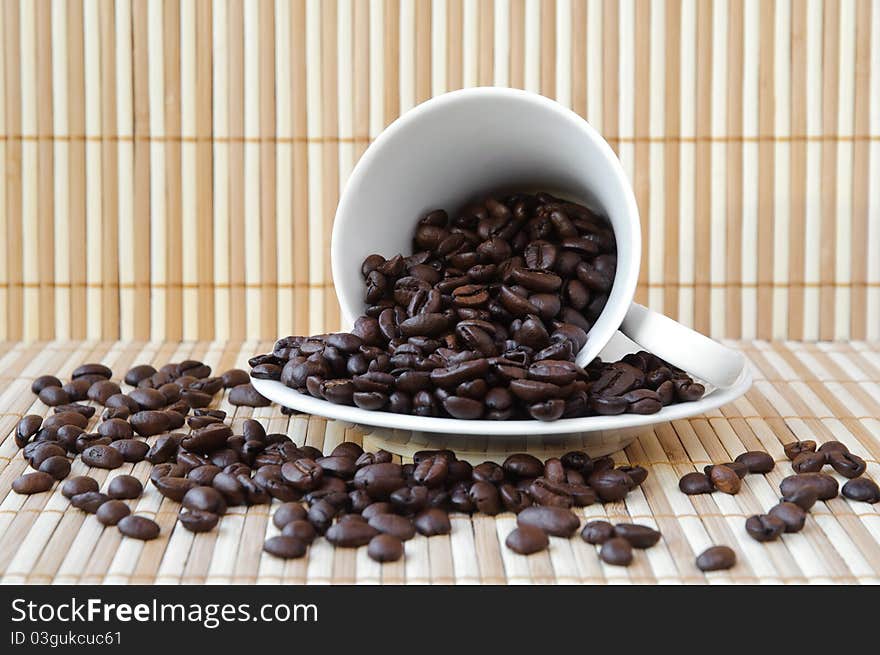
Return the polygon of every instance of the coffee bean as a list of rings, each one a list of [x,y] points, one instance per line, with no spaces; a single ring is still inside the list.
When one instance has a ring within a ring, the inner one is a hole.
[[[17,424],[15,436],[15,443],[20,448],[24,448],[30,440],[40,429],[43,420],[41,416],[31,414],[23,417]]]
[[[188,490],[182,498],[181,503],[185,509],[208,512],[219,515],[226,514],[227,505],[224,496],[218,491],[212,487],[206,486],[197,486]]]
[[[386,502],[373,502],[366,507],[361,513],[362,516],[365,520],[369,521],[375,516],[386,513],[393,513],[394,509],[390,503]]]
[[[716,465],[712,467],[709,478],[715,488],[723,493],[732,494],[738,493],[741,487],[741,479],[733,469],[724,465]]]
[[[488,482],[494,484],[498,484],[504,480],[504,471],[499,465],[494,462],[486,461],[472,468],[472,477],[474,481]]]
[[[44,459],[39,466],[39,471],[50,474],[54,480],[59,480],[64,479],[69,475],[71,468],[71,464],[67,457],[59,455],[55,455]]]
[[[96,412],[96,408],[92,406],[75,403],[65,405],[61,405],[54,407],[54,413],[71,412],[75,412],[80,414],[87,419],[93,417]]]
[[[369,525],[382,533],[389,534],[403,541],[409,540],[415,536],[416,530],[411,519],[405,517],[388,513],[382,513],[371,517],[368,521]]]
[[[832,453],[848,453],[849,451],[848,447],[840,441],[829,441],[820,445],[817,452],[829,455]]]
[[[292,502],[287,502],[281,504],[276,510],[273,516],[273,524],[280,529],[288,523],[298,520],[304,520],[307,514],[306,510],[301,504]]]
[[[754,539],[761,542],[765,542],[774,540],[786,530],[786,524],[782,519],[777,516],[765,514],[751,516],[747,520],[745,526],[747,533]]]
[[[612,502],[622,500],[631,489],[635,486],[631,478],[625,473],[616,469],[601,471],[590,476],[589,480],[589,484],[603,502]]]
[[[703,473],[697,472],[692,472],[684,475],[679,481],[679,489],[684,493],[690,495],[712,493],[715,489],[714,485],[710,478]]]
[[[712,571],[730,569],[736,564],[736,554],[732,549],[726,546],[712,546],[704,551],[697,557],[696,562],[697,567],[703,571]]]
[[[311,544],[317,536],[318,533],[310,522],[306,520],[294,520],[286,524],[282,530],[281,535],[287,537],[294,537],[302,541],[307,544]]]
[[[234,386],[229,393],[228,400],[230,404],[237,406],[260,407],[265,407],[271,405],[270,401],[260,394],[256,390],[250,383]]]
[[[631,543],[622,537],[613,537],[602,544],[599,554],[600,558],[607,564],[619,566],[627,566],[631,563],[633,558]]]
[[[784,453],[789,460],[793,460],[802,453],[807,452],[815,452],[817,446],[815,441],[811,440],[806,440],[804,441],[799,441],[787,443],[783,447]]]
[[[785,525],[785,532],[791,533],[800,531],[804,526],[806,518],[806,511],[797,505],[791,502],[782,502],[769,510],[768,514],[781,520]]]
[[[129,422],[136,433],[141,436],[146,437],[164,433],[169,429],[171,422],[169,415],[165,412],[149,410],[137,412],[131,415]]]
[[[835,451],[837,452],[830,452],[828,456],[829,463],[837,473],[847,478],[856,478],[862,475],[866,469],[866,462],[861,458],[851,453],[847,452]]]
[[[96,517],[99,522],[106,526],[114,526],[118,524],[121,519],[129,515],[132,512],[128,505],[121,500],[109,500],[100,505],[96,512]]]
[[[493,484],[483,481],[477,481],[472,484],[469,491],[469,495],[477,510],[484,514],[492,516],[496,515],[501,512],[503,508],[497,488]]]
[[[617,468],[617,470],[622,472],[629,476],[630,478],[636,486],[640,485],[648,478],[648,470],[640,466],[622,466]]]
[[[380,532],[361,519],[357,521],[338,522],[328,528],[325,537],[333,544],[338,547],[347,548],[356,548],[368,544],[372,538]]]
[[[768,453],[760,451],[748,451],[737,456],[734,461],[745,465],[750,473],[758,473],[760,474],[767,473],[773,470],[775,463],[773,459]]]
[[[378,534],[370,540],[367,551],[370,558],[378,562],[386,562],[397,561],[403,556],[404,550],[403,542],[398,537],[388,534]]]
[[[136,387],[142,381],[149,378],[157,372],[153,366],[147,364],[134,366],[127,371],[124,377],[125,384]]]
[[[52,486],[55,480],[53,476],[48,473],[41,471],[36,472],[27,473],[20,476],[12,481],[12,490],[19,494],[24,494],[29,495],[48,491]]]
[[[816,502],[818,498],[818,494],[816,489],[809,486],[802,486],[795,489],[783,497],[783,501],[793,503],[805,511],[809,511]]]
[[[198,510],[182,510],[178,515],[178,519],[185,529],[194,533],[208,532],[216,526],[219,520],[219,515],[210,512]]]
[[[806,451],[796,456],[792,463],[792,469],[797,473],[813,473],[821,471],[827,462],[827,455],[824,453]]]
[[[87,393],[93,382],[94,381],[87,378],[76,379],[62,386],[61,389],[69,400],[68,402],[75,402],[87,400]]]
[[[62,382],[57,377],[50,375],[43,375],[38,377],[32,382],[31,389],[32,393],[38,395],[44,389],[50,387],[56,387],[60,388],[62,386]]]
[[[841,492],[848,499],[865,502],[873,504],[880,501],[880,487],[872,480],[863,477],[859,477],[848,481],[843,485]]]
[[[57,429],[65,425],[74,425],[84,429],[88,424],[88,419],[78,412],[60,412],[44,419],[42,426],[43,429]]]
[[[145,517],[134,515],[124,516],[118,523],[117,527],[122,534],[129,537],[145,541],[152,540],[158,537],[160,533],[160,526],[154,521]]]
[[[307,550],[307,544],[300,539],[288,536],[276,536],[267,540],[264,544],[263,550],[270,554],[283,559],[295,559],[304,556]]]
[[[98,492],[99,484],[95,479],[88,476],[78,476],[67,479],[62,486],[61,492],[64,497],[70,499],[74,496],[90,492]]]
[[[23,454],[33,468],[39,469],[43,462],[52,457],[65,457],[66,453],[65,449],[55,442],[48,441],[44,442],[33,442],[24,449]]]
[[[113,469],[118,468],[123,465],[124,459],[121,452],[107,445],[93,445],[84,450],[81,455],[82,461],[87,465],[93,467],[107,469]]]
[[[232,436],[232,429],[228,426],[224,424],[214,424],[194,431],[182,440],[180,444],[182,448],[194,453],[210,453],[224,447],[228,438]]]
[[[629,523],[621,523],[614,526],[614,536],[626,539],[634,548],[645,549],[654,546],[659,540],[661,536],[661,532],[647,526]]]
[[[178,502],[182,500],[187,491],[196,486],[196,483],[192,480],[180,477],[166,476],[160,478],[151,480],[161,495]],[[216,488],[217,482],[217,478],[224,474],[220,474],[212,481]]]
[[[302,491],[309,491],[318,487],[323,479],[323,469],[315,461],[308,458],[302,458],[292,462],[285,462],[281,468],[281,474],[285,481],[292,485],[293,487]]]
[[[71,376],[72,379],[75,379],[86,376],[94,376],[101,378],[110,379],[112,376],[112,371],[104,365],[97,363],[88,363],[81,365],[74,370]]]
[[[149,445],[142,441],[135,439],[122,439],[111,442],[110,447],[120,452],[125,462],[135,463],[144,460],[149,450]]]
[[[811,488],[815,491],[818,500],[828,500],[838,495],[838,482],[832,477],[822,473],[805,473],[785,477],[780,484],[780,490],[784,498],[788,498],[798,489],[806,486]]]
[[[87,395],[88,399],[103,405],[110,397],[121,392],[119,385],[109,380],[101,380],[92,384],[89,388]]]
[[[438,535],[449,534],[451,531],[451,525],[448,514],[438,509],[427,509],[416,515],[413,522],[416,529],[420,534],[428,537]]]
[[[551,535],[560,537],[569,538],[577,531],[579,524],[579,518],[568,509],[554,507],[526,507],[517,516],[517,526],[528,526],[536,527]]]
[[[514,478],[534,478],[542,475],[544,466],[538,458],[528,454],[514,454],[507,457],[502,466],[503,470],[509,475]]]
[[[418,512],[427,506],[428,498],[428,491],[426,487],[416,486],[411,487],[401,487],[390,494],[389,499],[395,510],[401,513],[410,515]]]
[[[130,475],[120,475],[113,478],[110,482],[107,488],[107,494],[110,498],[117,499],[134,499],[140,497],[143,492],[143,485],[139,479]]]
[[[506,546],[515,552],[520,554],[527,555],[544,550],[549,547],[549,540],[547,535],[543,530],[538,527],[530,525],[518,525],[507,537],[505,541]]]
[[[602,544],[615,536],[615,529],[613,525],[607,521],[595,520],[586,523],[581,533],[581,537],[588,543],[593,544]]]
[[[88,491],[72,496],[70,500],[72,506],[92,514],[96,513],[100,506],[109,500],[108,496],[102,493],[95,491]]]

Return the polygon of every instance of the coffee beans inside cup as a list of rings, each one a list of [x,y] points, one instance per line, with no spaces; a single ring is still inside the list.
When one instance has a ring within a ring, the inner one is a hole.
[[[272,352],[250,359],[252,378],[277,380],[289,387],[335,404],[428,417],[499,420],[534,419],[545,421],[585,416],[629,413],[652,414],[669,404],[698,400],[705,388],[677,368],[644,351],[610,364],[596,360],[583,369],[574,360],[603,309],[615,280],[617,248],[608,220],[588,208],[544,193],[518,193],[473,203],[451,217],[445,210],[433,210],[419,220],[413,238],[413,254],[387,257],[373,253],[363,261],[365,314],[357,319],[351,333],[285,337],[277,342]]]

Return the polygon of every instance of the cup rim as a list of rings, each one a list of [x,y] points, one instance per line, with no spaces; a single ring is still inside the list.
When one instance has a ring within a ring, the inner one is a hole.
[[[595,358],[622,323],[635,295],[641,261],[641,228],[638,208],[633,189],[620,161],[608,143],[588,121],[570,109],[551,99],[536,93],[514,88],[485,86],[461,89],[433,97],[405,112],[384,128],[368,147],[355,165],[342,191],[335,215],[331,238],[330,257],[334,288],[344,322],[354,321],[359,314],[357,310],[350,312],[351,307],[362,305],[361,297],[349,298],[351,290],[346,290],[340,282],[344,277],[339,269],[341,258],[340,236],[345,228],[346,216],[350,215],[349,203],[376,159],[381,156],[384,146],[399,132],[431,112],[443,111],[450,105],[476,97],[509,99],[539,104],[585,134],[597,148],[606,165],[618,181],[624,195],[623,201],[626,208],[626,219],[629,224],[631,257],[624,268],[618,266],[612,291],[620,284],[619,303],[610,306],[611,295],[599,318],[589,331],[587,343],[579,354],[578,359],[586,352],[588,361]],[[595,332],[598,324],[601,332]],[[343,324],[343,329],[351,328]]]

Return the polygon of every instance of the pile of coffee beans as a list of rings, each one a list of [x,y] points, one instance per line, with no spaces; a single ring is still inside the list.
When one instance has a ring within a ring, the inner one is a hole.
[[[280,381],[289,387],[327,401],[366,409],[433,417],[498,420],[533,419],[543,420],[626,413],[652,414],[669,404],[700,399],[705,389],[683,371],[646,352],[634,353],[615,363],[593,362],[584,369],[574,363],[591,327],[604,308],[616,274],[616,243],[607,220],[586,207],[548,195],[519,193],[470,205],[452,219],[443,209],[430,212],[419,221],[413,237],[413,255],[369,255],[362,264],[367,308],[350,333],[287,337],[277,341],[272,352],[250,359],[253,378]]]
[[[200,361],[188,360],[157,369],[149,365],[138,365],[127,371],[120,382],[113,381],[113,371],[101,363],[87,363],[76,368],[66,384],[53,375],[40,376],[33,381],[31,389],[43,403],[55,409],[52,416],[26,415],[18,423],[13,439],[34,471],[22,475],[12,482],[13,490],[24,495],[50,490],[56,481],[67,478],[71,470],[71,457],[80,456],[84,464],[95,468],[116,469],[127,463],[163,460],[169,443],[193,436],[169,432],[181,428],[186,422],[193,430],[223,422],[225,412],[207,409],[219,391],[230,388],[229,401],[237,405],[264,406],[269,403],[253,389],[247,371],[235,368],[218,377],[211,377],[211,368]],[[140,480],[123,474],[112,479],[106,494],[100,493],[97,481],[90,477],[80,476],[65,480],[62,490],[73,506],[96,515],[101,524],[116,526],[125,535],[140,539],[152,539],[159,535],[158,525],[147,517],[129,516],[130,508],[123,501],[139,497],[143,490]],[[104,407],[100,422],[89,432],[88,427],[97,410],[96,404]],[[160,435],[152,446],[141,438]]]
[[[684,493],[690,495],[712,493],[717,490],[732,495],[738,493],[741,488],[741,481],[748,473],[763,474],[772,471],[775,465],[774,461],[768,453],[761,451],[748,451],[738,456],[734,461],[721,464],[712,464],[705,466],[703,472],[697,471],[685,474],[679,481],[679,489]]]
[[[580,450],[544,461],[525,453],[510,455],[501,465],[488,461],[475,466],[458,459],[451,450],[416,452],[412,464],[396,464],[388,451],[366,452],[356,443],[343,442],[326,455],[312,446],[298,446],[284,433],[267,434],[260,421],[245,419],[238,434],[227,424],[225,412],[209,408],[215,394],[223,388],[240,389],[248,377],[245,371],[229,371],[217,379],[201,362],[186,362],[157,369],[141,365],[127,372],[122,383],[133,388],[125,394],[105,366],[89,364],[74,371],[74,381],[88,376],[75,395],[65,391],[55,378],[40,377],[33,385],[40,397],[56,402],[56,414],[44,420],[35,414],[21,418],[14,439],[35,471],[23,475],[12,483],[17,493],[41,493],[70,474],[70,455],[79,455],[88,466],[109,469],[144,460],[154,465],[148,479],[162,495],[182,505],[178,519],[187,531],[204,532],[213,529],[230,506],[282,502],[272,517],[281,534],[266,540],[265,551],[283,558],[301,557],[319,535],[341,549],[368,545],[368,555],[381,563],[401,558],[404,542],[418,533],[427,536],[451,533],[450,511],[496,515],[507,510],[518,514],[518,527],[507,540],[510,548],[519,553],[533,553],[549,544],[548,535],[571,538],[581,522],[570,508],[623,500],[649,473],[640,466],[616,467],[610,456],[594,459]],[[61,492],[75,508],[94,514],[103,525],[116,526],[123,535],[145,540],[159,536],[159,526],[149,518],[133,515],[126,501],[140,497],[144,487],[136,477],[119,474],[101,492],[98,481],[86,475],[65,479]],[[618,525],[616,537],[637,548],[660,538],[650,527]],[[77,404],[86,399],[106,407],[96,431],[86,431],[96,411],[93,404]],[[625,564],[624,558],[612,556],[614,543],[601,556],[610,563]],[[163,417],[135,421],[144,412]],[[171,432],[187,423],[190,433]]]

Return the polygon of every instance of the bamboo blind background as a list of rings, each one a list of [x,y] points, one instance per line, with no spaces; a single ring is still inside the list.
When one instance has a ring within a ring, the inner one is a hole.
[[[661,530],[663,537],[654,548],[637,552],[631,567],[613,567],[599,561],[597,549],[576,536],[570,540],[552,537],[549,550],[528,557],[514,554],[502,544],[515,525],[515,515],[506,512],[494,517],[453,514],[451,535],[408,540],[402,561],[381,565],[368,558],[366,548],[338,549],[319,538],[304,559],[285,561],[261,553],[264,540],[279,533],[269,518],[279,504],[230,508],[215,530],[195,536],[175,523],[180,504],[163,498],[152,484],[146,484],[143,496],[129,502],[136,514],[152,517],[161,525],[161,537],[148,543],[122,537],[116,528],[104,528],[94,516],[71,508],[57,485],[50,491],[26,497],[11,491],[11,482],[28,467],[12,437],[21,414],[48,414],[50,410],[28,391],[34,377],[52,371],[64,379],[82,362],[101,361],[120,374],[135,363],[200,359],[219,371],[245,363],[248,357],[269,347],[272,341],[133,343],[104,342],[0,343],[0,583],[172,584],[335,583],[495,584],[552,583],[576,584],[677,583],[702,584],[757,583],[880,584],[880,505],[851,501],[841,496],[814,506],[802,531],[762,545],[746,535],[745,519],[778,503],[778,483],[792,471],[781,445],[797,439],[838,440],[867,461],[867,476],[880,478],[880,342],[820,343],[741,341],[736,344],[754,365],[755,384],[743,397],[705,415],[653,426],[614,458],[619,464],[642,464],[651,471],[645,483],[622,501],[576,509],[581,522],[602,518],[617,522],[635,521]],[[228,412],[235,430],[246,417],[258,418],[269,431],[287,433],[298,444],[310,444],[328,452],[343,440],[361,440],[362,429],[309,415],[282,416],[277,406],[254,409],[230,406],[224,393],[211,404]],[[712,463],[729,461],[745,450],[765,450],[778,462],[770,474],[745,476],[741,493],[686,496],[677,489],[678,477]],[[712,544],[727,544],[737,552],[738,564],[734,569],[703,574],[694,565],[695,556]],[[112,471],[89,469],[77,457],[72,473],[93,475],[104,490],[112,478],[124,472],[147,482],[151,466],[145,461]],[[542,439],[523,444],[523,449],[539,452]],[[841,485],[846,479],[829,470]]]
[[[730,338],[857,339],[880,337],[880,3],[872,0],[150,0],[1,0],[0,40],[0,339],[238,339],[330,330],[339,322],[328,262],[330,228],[340,188],[369,141],[401,112],[431,96],[467,85],[507,85],[542,92],[587,117],[615,147],[636,188],[645,239],[639,299],[713,336]]]

